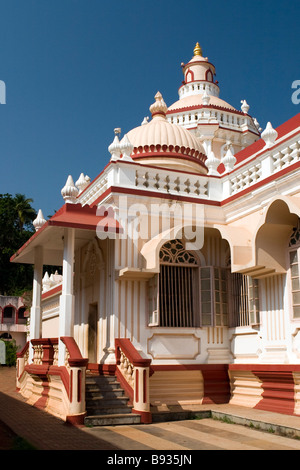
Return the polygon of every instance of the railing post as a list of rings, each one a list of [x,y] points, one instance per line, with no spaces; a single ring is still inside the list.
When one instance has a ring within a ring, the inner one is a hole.
[[[85,381],[86,367],[88,360],[86,359],[70,359],[68,360],[70,367],[70,381],[69,398],[70,402],[69,409],[69,414],[67,417],[67,421],[74,425],[79,424],[83,424],[83,421],[86,414],[85,391]]]
[[[149,388],[149,372],[151,360],[143,358],[128,339],[119,339],[121,338],[115,340],[115,347],[117,367],[117,376],[125,390],[132,398],[133,407],[132,412],[141,415],[141,423],[151,423],[152,417],[150,409]]]
[[[134,370],[135,374],[134,375],[134,406],[132,411],[141,415],[143,423],[151,423],[152,419],[151,418],[150,408],[149,391],[149,366],[145,367],[138,367],[136,366]]]
[[[16,386],[17,390],[20,390],[21,385],[20,383],[20,379],[24,371],[25,367],[28,363],[29,357],[29,342],[27,342],[23,349],[18,353],[17,354],[16,375]]]
[[[61,337],[60,339],[64,344],[65,348],[68,353],[69,379],[69,412],[66,418],[66,421],[74,425],[79,425],[83,424],[86,413],[85,392],[85,383],[86,367],[88,362],[88,358],[82,358],[79,348],[73,338],[69,337]]]

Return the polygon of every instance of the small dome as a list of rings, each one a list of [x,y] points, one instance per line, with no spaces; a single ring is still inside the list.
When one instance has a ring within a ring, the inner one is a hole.
[[[193,107],[199,107],[203,105],[203,94],[194,94],[196,95],[187,96],[180,99],[174,103],[168,108],[168,112],[180,111],[181,109],[185,109]],[[216,96],[210,95],[210,99],[209,104],[211,106],[215,106],[219,108],[223,108],[231,111],[237,111],[234,107],[225,101]]]
[[[206,158],[204,150],[200,142],[191,132],[180,126],[168,122],[166,118],[167,107],[159,91],[155,96],[155,103],[150,106],[150,110],[152,114],[152,120],[148,123],[135,128],[128,132],[128,137],[134,148],[132,158],[142,163],[165,167],[203,173],[208,173],[204,163]]]

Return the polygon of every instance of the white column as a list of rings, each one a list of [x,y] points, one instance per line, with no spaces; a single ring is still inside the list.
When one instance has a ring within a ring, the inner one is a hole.
[[[75,235],[75,229],[71,228],[65,229],[64,238],[63,268],[62,293],[60,297],[59,329],[59,337],[64,336],[73,336],[74,332],[74,306],[73,283],[74,261]],[[58,365],[63,366],[65,362],[65,344],[59,339],[59,344]]]
[[[32,304],[30,312],[30,339],[36,339],[41,338],[42,333],[41,308],[42,281],[43,273],[43,250],[42,246],[37,246],[34,250],[34,268],[33,285]],[[30,348],[29,353],[29,362],[32,362],[33,354],[32,348]]]

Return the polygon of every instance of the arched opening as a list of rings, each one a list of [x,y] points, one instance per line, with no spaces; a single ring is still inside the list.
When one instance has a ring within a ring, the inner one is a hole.
[[[26,324],[27,319],[26,314],[27,316],[26,307],[20,307],[17,312],[17,317],[16,322],[19,324]]]
[[[271,204],[267,212],[264,222],[258,230],[256,235],[255,244],[255,251],[256,265],[265,268],[265,274],[272,273],[286,273],[288,266],[286,254],[286,250],[291,232],[298,222],[298,216],[295,214],[290,212],[289,208],[284,200],[278,199]]]
[[[290,237],[288,249],[289,273],[290,291],[292,310],[292,316],[295,320],[300,318],[300,272],[299,268],[300,258],[300,219],[298,218],[297,224],[293,229],[292,233]]]
[[[14,323],[15,321],[15,307],[11,305],[10,305],[3,307],[3,313],[2,315],[3,323]]]

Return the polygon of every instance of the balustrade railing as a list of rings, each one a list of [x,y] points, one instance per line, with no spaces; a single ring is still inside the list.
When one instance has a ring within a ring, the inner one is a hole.
[[[59,375],[66,390],[69,401],[69,405],[66,417],[67,421],[76,423],[81,422],[85,414],[85,377],[86,367],[88,360],[83,358],[75,341],[72,337],[61,337],[60,339],[66,347],[65,363],[64,366],[58,366],[58,358],[59,338],[45,338],[33,339],[27,343],[21,352],[17,354],[17,389],[21,388],[22,377],[25,371],[31,375],[41,377],[44,382],[48,375]],[[33,349],[32,363],[29,362],[29,352],[30,342]]]
[[[141,415],[141,421],[144,423],[150,423],[151,421],[150,403],[149,396],[149,376],[151,360],[143,358],[133,345],[129,339],[119,338],[115,339],[116,361],[117,365],[116,372],[117,378],[133,403],[133,412]]]

